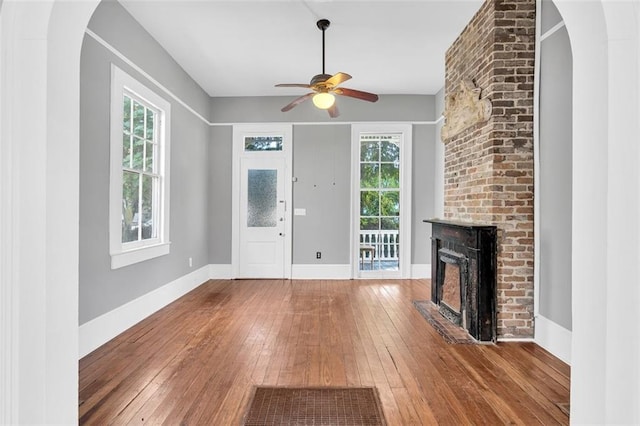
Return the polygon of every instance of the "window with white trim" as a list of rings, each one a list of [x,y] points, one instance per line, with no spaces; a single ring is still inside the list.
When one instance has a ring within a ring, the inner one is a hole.
[[[170,103],[117,67],[112,64],[111,126],[110,227],[110,242],[111,268],[115,269],[169,253],[169,145]]]

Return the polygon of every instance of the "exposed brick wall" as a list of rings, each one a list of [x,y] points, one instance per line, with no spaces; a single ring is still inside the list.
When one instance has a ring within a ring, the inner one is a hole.
[[[461,79],[470,79],[483,90],[481,96],[490,99],[493,107],[492,117],[486,122],[476,125],[445,141],[445,218],[453,220],[495,224],[498,228],[498,273],[497,294],[498,337],[533,337],[534,206],[533,155],[533,104],[535,29],[535,0],[487,0],[446,54],[446,95],[457,91]]]

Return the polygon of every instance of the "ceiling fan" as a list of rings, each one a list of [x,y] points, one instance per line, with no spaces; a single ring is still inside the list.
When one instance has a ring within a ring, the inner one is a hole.
[[[372,93],[341,87],[337,87],[342,83],[352,78],[349,74],[339,72],[333,75],[329,75],[325,73],[325,31],[330,26],[330,21],[326,19],[321,19],[317,21],[317,26],[322,32],[322,73],[314,76],[311,80],[309,84],[278,84],[274,87],[299,87],[311,89],[313,91],[297,98],[293,101],[281,109],[282,113],[290,110],[299,104],[311,98],[315,106],[321,109],[327,109],[331,118],[338,117],[339,112],[335,103],[335,98],[334,94],[372,102],[378,101],[378,95]]]

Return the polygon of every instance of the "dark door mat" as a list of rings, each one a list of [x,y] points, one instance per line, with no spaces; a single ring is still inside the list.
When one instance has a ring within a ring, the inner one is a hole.
[[[444,339],[447,343],[466,344],[474,344],[478,343],[475,339],[468,334],[466,330],[454,324],[442,316],[438,310],[438,307],[430,301],[426,300],[414,300],[413,303],[418,311],[435,329]]]
[[[386,426],[377,390],[373,387],[352,388],[336,387],[301,388],[279,387],[257,387],[244,423],[245,426],[290,425],[351,425]]]

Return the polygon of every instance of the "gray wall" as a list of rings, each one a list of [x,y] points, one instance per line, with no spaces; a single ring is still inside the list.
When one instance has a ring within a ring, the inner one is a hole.
[[[213,126],[210,131],[211,139],[208,161],[209,179],[209,188],[207,196],[209,208],[208,212],[209,230],[209,263],[214,264],[229,265],[232,261],[232,186],[233,126]]]
[[[351,140],[351,130],[349,125],[307,125],[294,127],[293,173],[297,180],[293,185],[293,208],[306,208],[306,216],[293,216],[293,264],[348,264],[350,260],[350,248],[351,166],[350,162]],[[322,252],[322,259],[316,259],[316,251]]]
[[[80,142],[79,323],[82,324],[209,263],[209,222],[207,214],[209,140],[211,131],[208,126],[136,72],[89,36],[85,36],[81,56]],[[171,149],[171,223],[171,251],[168,255],[114,270],[110,268],[108,229],[109,169],[110,66],[112,62],[136,78],[170,102],[172,106]],[[117,2],[103,2],[98,8],[89,24],[89,28],[115,47],[203,115],[209,115],[209,98],[134,20]],[[188,257],[193,257],[193,269],[188,266]]]
[[[290,122],[294,123],[307,122],[343,122],[364,121],[368,122],[385,121],[430,121],[434,119],[434,105],[433,96],[417,95],[382,95],[377,103],[371,103],[344,97],[338,97],[336,104],[340,112],[339,117],[333,119],[329,118],[327,112],[315,108],[311,101],[304,102],[286,113],[280,112],[281,108],[290,103],[296,96],[212,98],[211,105],[211,121],[217,123],[276,122]]]
[[[444,218],[444,193],[445,181],[444,177],[445,157],[445,153],[444,144],[441,139],[441,130],[444,125],[444,119],[441,119],[437,124],[435,130],[435,138],[437,142],[435,149],[435,165],[434,169],[435,181],[435,209],[434,216],[440,218]],[[435,96],[436,117],[439,119],[443,117],[445,105],[445,88],[443,87]]]
[[[351,148],[351,127],[348,121],[386,122],[393,121],[434,121],[435,96],[413,95],[386,95],[374,104],[340,97],[338,101],[341,114],[337,119],[330,119],[325,111],[320,111],[307,102],[284,114],[279,110],[295,97],[211,98],[211,121],[218,123],[293,122],[293,173],[298,180],[293,187],[294,208],[306,208],[307,216],[293,216],[293,264],[349,264]],[[413,188],[412,211],[413,219],[412,264],[430,264],[429,238],[431,228],[421,221],[434,215],[434,192],[435,126],[431,124],[415,124],[413,128]],[[210,152],[210,163],[219,167],[215,177],[209,176],[212,182],[231,176],[231,162],[232,126],[214,126],[213,147],[223,146],[223,153],[214,148]],[[230,239],[231,216],[223,212],[216,217],[210,245],[210,263],[230,263],[231,253]],[[218,201],[219,195],[215,193],[216,201],[212,205],[212,215],[226,204]],[[230,192],[225,192],[221,201],[230,201]],[[322,251],[322,259],[314,258],[317,251]]]
[[[566,28],[563,27],[542,41],[540,49],[540,122],[539,130],[540,156],[540,174],[538,199],[540,203],[540,247],[538,247],[540,255],[540,296],[538,301],[540,314],[570,331],[572,327],[571,303],[572,225],[572,59],[570,43]],[[542,29],[550,29],[562,19],[551,1],[542,1]]]
[[[412,199],[412,231],[413,235],[412,244],[412,264],[431,264],[431,224],[423,223],[423,219],[434,218],[436,209],[435,199],[436,161],[436,143],[441,143],[436,140],[435,125],[422,125],[413,126]]]

